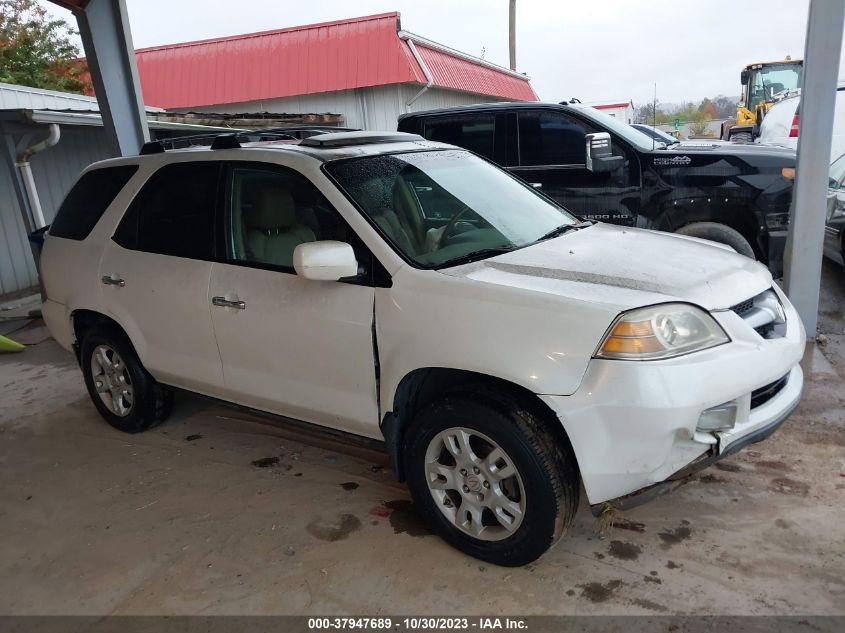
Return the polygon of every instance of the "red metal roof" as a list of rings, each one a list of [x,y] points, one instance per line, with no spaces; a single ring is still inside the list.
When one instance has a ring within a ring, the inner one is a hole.
[[[136,50],[136,57],[145,104],[171,109],[233,103],[407,82],[426,84],[425,75],[404,40],[399,37],[399,12],[221,38],[175,44]],[[416,43],[417,50],[432,74],[434,85],[511,100],[538,100],[527,78],[429,42]]]
[[[590,106],[599,110],[603,109],[624,108],[629,106],[632,104],[629,102],[620,102],[622,103],[617,103],[596,105]]]

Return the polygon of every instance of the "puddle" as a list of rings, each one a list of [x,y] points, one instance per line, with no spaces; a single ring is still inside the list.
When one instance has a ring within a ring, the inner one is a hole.
[[[673,546],[678,544],[690,538],[692,530],[688,527],[689,523],[688,521],[682,521],[682,525],[676,528],[664,530],[658,534],[662,542],[661,547],[664,549],[669,549]]]
[[[361,525],[360,521],[356,516],[349,514],[339,514],[335,520],[326,520],[319,517],[311,521],[306,528],[309,534],[321,540],[329,542],[334,542],[345,539],[352,533],[360,529]]]
[[[279,457],[267,457],[263,458],[257,459],[251,462],[253,466],[261,468],[265,468],[270,467],[279,463],[280,461]]]
[[[611,597],[616,589],[623,585],[622,581],[618,580],[611,580],[604,584],[593,582],[576,586],[581,589],[581,596],[595,603],[605,602]]]
[[[613,557],[622,560],[636,560],[642,552],[642,548],[640,546],[630,543],[617,540],[610,541],[610,545],[607,553]]]
[[[772,479],[770,489],[776,492],[783,494],[806,497],[809,492],[810,486],[806,483],[790,479],[785,477]]]
[[[391,511],[389,517],[390,524],[396,534],[403,533],[416,537],[423,537],[431,534],[431,531],[417,512],[410,500],[395,500],[386,502],[384,506]]]

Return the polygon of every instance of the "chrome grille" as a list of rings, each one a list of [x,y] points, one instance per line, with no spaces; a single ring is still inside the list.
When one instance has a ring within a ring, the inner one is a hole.
[[[734,311],[737,314],[742,318],[744,318],[745,314],[752,310],[754,306],[754,299],[753,297],[731,307],[730,310]]]
[[[753,328],[760,336],[766,339],[783,337],[785,333],[785,315],[781,301],[772,288],[729,308]]]

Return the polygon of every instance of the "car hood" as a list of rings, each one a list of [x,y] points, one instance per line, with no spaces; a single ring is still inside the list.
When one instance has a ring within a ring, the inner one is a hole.
[[[606,304],[620,310],[668,301],[690,302],[709,310],[726,309],[760,293],[772,285],[772,276],[763,265],[738,254],[728,247],[704,240],[671,234],[598,223],[503,255],[439,271],[446,274],[478,281],[564,296],[571,299]]]

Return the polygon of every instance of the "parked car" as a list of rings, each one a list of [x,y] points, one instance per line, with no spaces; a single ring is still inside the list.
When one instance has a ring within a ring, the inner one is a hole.
[[[528,102],[472,105],[401,115],[398,130],[422,134],[427,139],[450,143],[473,151],[507,168],[577,215],[589,219],[683,234],[713,240],[730,246],[738,252],[765,262],[776,277],[781,275],[793,184],[795,158],[793,150],[738,144],[697,143],[656,146],[652,139],[626,124],[595,109],[578,104],[548,104]]]
[[[798,140],[800,133],[800,91],[781,100],[771,107],[760,124],[759,135],[755,142],[764,146],[789,148],[797,151]],[[831,161],[845,153],[845,82],[839,82],[836,92],[836,100],[831,149]]]
[[[845,266],[845,153],[832,163],[829,178],[826,222],[824,244],[824,254],[835,262]]]
[[[400,479],[407,481],[419,511],[442,538],[472,556],[501,565],[524,565],[544,553],[573,521],[582,482],[593,511],[634,506],[672,488],[679,480],[774,432],[799,403],[803,380],[800,365],[805,337],[799,317],[765,267],[720,245],[687,237],[579,220],[519,179],[465,150],[406,134],[357,132],[319,135],[298,141],[243,144],[234,136],[221,137],[208,149],[163,151],[161,145],[146,145],[144,155],[103,161],[88,168],[66,197],[45,239],[41,263],[45,293],[43,316],[57,342],[77,355],[93,405],[112,427],[135,434],[168,417],[174,387],[309,424],[360,442],[376,442],[385,448]]]
[[[630,126],[641,132],[647,136],[665,145],[672,145],[679,142],[679,139],[670,134],[650,125],[634,123]]]

